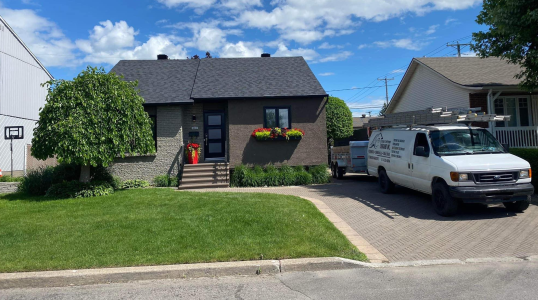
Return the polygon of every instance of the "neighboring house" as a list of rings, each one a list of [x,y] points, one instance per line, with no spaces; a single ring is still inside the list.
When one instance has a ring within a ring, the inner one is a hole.
[[[505,122],[475,124],[489,129],[498,139],[502,143],[508,144],[512,147],[538,147],[538,91],[533,93],[522,91],[518,85],[520,81],[513,77],[520,72],[520,67],[497,58],[460,57],[454,58],[441,57],[437,58],[414,58],[408,68],[387,109],[387,113],[392,113],[424,109],[430,107],[467,108],[481,108],[482,112],[501,115],[510,115],[512,120]]]
[[[0,141],[0,168],[5,176],[11,172],[11,162],[10,139],[5,139],[6,127],[23,127],[24,139],[13,139],[13,174],[18,176],[24,173],[26,166],[27,144],[30,144],[33,137],[33,130],[39,117],[39,109],[45,105],[47,89],[40,84],[53,79],[51,75],[3,18],[0,16],[0,128],[1,132]]]
[[[326,120],[325,107],[327,94],[302,57],[213,58],[190,60],[168,60],[165,55],[159,55],[157,60],[122,60],[109,72],[121,75],[128,81],[139,80],[140,95],[145,99],[145,109],[155,122],[157,154],[153,156],[140,156],[117,159],[111,168],[112,172],[124,179],[153,179],[156,175],[167,174],[174,175],[181,171],[186,144],[191,141],[202,144],[201,162],[228,162],[231,168],[240,164],[264,165],[268,164],[315,165],[326,163],[327,154],[326,143]],[[304,139],[296,141],[258,141],[250,136],[256,128],[276,126],[298,128],[305,131]]]

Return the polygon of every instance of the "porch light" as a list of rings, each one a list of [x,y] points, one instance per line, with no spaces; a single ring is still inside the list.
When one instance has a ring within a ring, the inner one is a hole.
[[[196,115],[192,115],[192,122],[196,122]]]

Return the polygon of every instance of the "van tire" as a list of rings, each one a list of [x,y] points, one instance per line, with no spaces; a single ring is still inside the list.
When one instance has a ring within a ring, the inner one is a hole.
[[[395,184],[391,181],[386,172],[383,168],[379,172],[379,176],[378,180],[380,187],[382,193],[386,194],[390,194],[394,192],[395,188]]]
[[[432,191],[432,204],[436,213],[442,216],[448,217],[449,216],[453,216],[457,213],[459,202],[458,204],[458,200],[450,195],[447,185],[443,183],[434,183]]]
[[[504,202],[503,204],[508,211],[514,212],[518,212],[520,213],[524,211],[529,207],[530,203],[530,196],[528,196],[527,200],[523,201],[509,202]]]

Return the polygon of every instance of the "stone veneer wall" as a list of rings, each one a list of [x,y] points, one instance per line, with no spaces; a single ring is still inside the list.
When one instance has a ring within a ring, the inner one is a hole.
[[[151,183],[155,176],[164,174],[177,175],[180,170],[184,152],[183,145],[183,107],[180,105],[166,105],[146,109],[152,115],[156,114],[157,120],[157,151],[156,155],[146,156],[136,156],[116,159],[109,169],[113,175],[120,177],[122,180],[137,179],[147,180]]]
[[[15,191],[17,190],[19,183],[17,182],[0,182],[0,194],[17,192]]]

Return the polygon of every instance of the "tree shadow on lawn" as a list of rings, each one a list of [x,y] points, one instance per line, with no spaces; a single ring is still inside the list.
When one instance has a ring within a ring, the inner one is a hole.
[[[34,202],[40,202],[49,201],[64,200],[60,198],[41,196],[35,196],[23,193],[17,192],[16,193],[2,194],[0,194],[0,201],[4,200],[7,201],[13,201]]]
[[[308,189],[328,198],[341,197],[350,198],[359,202],[391,219],[393,219],[398,216],[406,218],[414,218],[426,220],[451,221],[456,220],[479,220],[504,218],[517,216],[517,213],[507,211],[502,204],[492,204],[488,206],[481,204],[461,204],[457,216],[449,217],[443,217],[435,213],[431,201],[431,196],[414,190],[398,186],[394,194],[382,194],[377,183],[377,178],[365,175],[347,175],[342,179],[338,180],[334,179],[332,184],[326,185],[317,185],[309,186]],[[536,205],[536,201],[533,201],[532,207]]]

